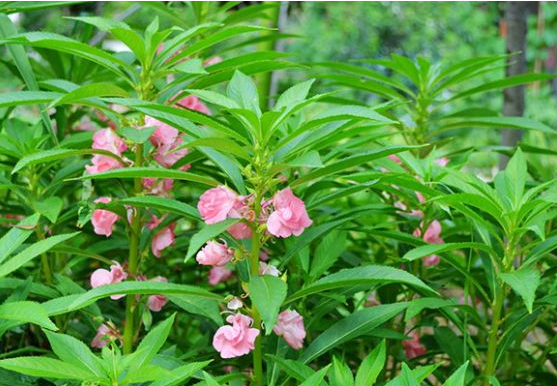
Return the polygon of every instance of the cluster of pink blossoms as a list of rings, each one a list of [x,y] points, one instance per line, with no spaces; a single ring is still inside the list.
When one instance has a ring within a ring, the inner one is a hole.
[[[293,194],[289,188],[276,192],[272,199],[262,203],[262,213],[258,219],[253,208],[254,200],[252,195],[245,196],[239,195],[225,186],[220,186],[208,190],[202,194],[197,207],[202,218],[208,224],[215,224],[232,217],[242,220],[228,228],[228,233],[236,239],[252,238],[253,231],[252,227],[265,223],[267,231],[270,235],[282,238],[299,235],[313,223],[307,214],[304,202]],[[219,328],[213,337],[213,345],[223,358],[231,358],[247,354],[253,349],[255,340],[261,331],[252,327],[253,319],[237,311],[242,307],[242,303],[237,298],[235,304],[232,300],[227,307],[237,312],[227,318],[228,325]],[[224,242],[211,240],[197,253],[196,258],[199,264],[212,266],[209,276],[209,283],[214,284],[232,277],[232,271],[224,267],[234,259],[234,251]],[[306,333],[301,315],[294,310],[286,310],[279,314],[273,330],[277,335],[283,337],[290,346],[297,350],[302,348]],[[277,268],[263,261],[260,262],[259,274],[279,276],[280,273]],[[264,252],[260,255],[261,260],[268,260],[268,255]]]

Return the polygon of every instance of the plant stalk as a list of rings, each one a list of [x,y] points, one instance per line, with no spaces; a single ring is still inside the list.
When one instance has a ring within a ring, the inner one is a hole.
[[[138,208],[134,208],[134,211],[131,222],[128,267],[128,274],[134,278],[137,274],[138,270],[139,250],[139,242],[141,230],[141,215]],[[123,348],[124,354],[132,353],[133,348],[133,342],[135,334],[135,320],[136,302],[135,295],[131,294],[126,297],[126,305],[124,335],[124,343]],[[137,143],[135,153],[135,165],[139,167],[143,164],[143,145]],[[141,178],[134,178],[134,190],[136,196],[140,194],[142,190],[142,182]]]
[[[262,333],[261,324],[261,317],[259,312],[255,305],[252,302],[252,313],[254,328],[257,328],[260,332],[259,336],[255,340],[253,353],[254,385],[259,386],[263,386],[262,350],[261,337]],[[259,275],[259,257],[261,245],[260,244],[260,236],[256,229],[253,230],[250,264],[250,272],[252,277]]]

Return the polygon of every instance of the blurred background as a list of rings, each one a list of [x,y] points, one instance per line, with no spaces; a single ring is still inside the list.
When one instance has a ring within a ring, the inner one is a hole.
[[[244,50],[273,49],[289,53],[291,61],[307,64],[309,68],[276,72],[271,79],[271,95],[280,92],[300,80],[331,71],[319,66],[309,67],[310,63],[330,61],[353,62],[365,66],[357,59],[386,58],[394,52],[414,59],[421,56],[435,63],[454,63],[473,57],[502,54],[510,51],[522,53],[513,57],[519,72],[541,72],[554,73],[557,65],[557,2],[527,2],[276,2],[264,18],[244,20],[244,24],[256,24],[276,28],[282,33],[282,39],[257,45],[234,46],[227,50],[225,46],[219,48],[219,54],[227,59]],[[45,30],[73,36],[84,26],[60,17],[73,16],[96,15],[111,19],[123,20],[141,30],[157,15],[164,27],[179,25],[183,27],[206,21],[213,21],[210,9],[204,14],[195,13],[195,7],[187,2],[170,2],[175,12],[168,12],[167,2],[82,2],[71,4],[65,6],[9,15],[23,31]],[[506,115],[522,115],[539,121],[553,128],[557,127],[557,81],[531,84],[520,91],[524,93],[524,109],[519,108]],[[513,145],[520,140],[548,149],[552,148],[547,136],[539,133],[525,133],[523,138],[505,138],[496,130],[473,130],[462,140],[492,146]],[[494,111],[503,113],[504,96],[502,92],[480,95],[475,103]],[[498,166],[498,154],[491,152],[476,154],[471,162],[484,169]],[[89,42],[116,51],[123,49],[101,32],[91,30]],[[18,88],[14,78],[9,76],[9,63],[1,59],[5,66],[0,66],[0,89]],[[376,97],[368,93],[359,94],[353,90],[342,90],[341,96],[373,105]],[[553,174],[551,158],[539,156],[540,173]],[[231,7],[238,10],[250,6],[264,6],[267,2],[234,2]],[[500,76],[505,77],[505,68],[501,67]],[[318,87],[327,88],[323,83],[318,82]],[[525,25],[523,30],[517,29],[517,25]]]

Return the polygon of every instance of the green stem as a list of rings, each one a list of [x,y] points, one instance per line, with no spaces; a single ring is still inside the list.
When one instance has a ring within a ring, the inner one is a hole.
[[[497,291],[492,307],[492,322],[488,337],[488,346],[486,358],[486,362],[484,374],[485,378],[484,384],[487,386],[490,384],[488,377],[495,375],[495,367],[499,328],[501,321],[501,316],[504,300],[504,284],[495,290]]]
[[[130,233],[129,255],[128,262],[128,272],[130,276],[135,277],[138,271],[139,249],[139,241],[141,230],[141,216],[139,208],[134,208],[134,213],[132,217]],[[125,354],[131,353],[133,348],[133,341],[134,339],[136,302],[135,295],[131,294],[126,297],[126,304],[124,338],[123,350]],[[143,164],[143,145],[137,144],[135,152],[135,165],[139,167]],[[142,182],[141,178],[134,178],[134,187],[135,195],[139,195],[142,190]]]
[[[254,303],[252,305],[252,315],[254,323],[254,328],[257,328],[260,332],[259,336],[255,340],[253,353],[254,385],[261,386],[263,385],[262,349],[261,338],[261,316]],[[250,270],[252,277],[259,275],[259,257],[261,245],[260,244],[260,236],[256,229],[253,230],[250,264],[251,269]]]

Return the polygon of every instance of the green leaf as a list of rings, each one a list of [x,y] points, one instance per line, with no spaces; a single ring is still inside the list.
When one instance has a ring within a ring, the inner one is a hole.
[[[117,130],[117,133],[137,144],[142,144],[146,142],[151,136],[156,129],[156,127],[151,127],[137,128],[125,126],[121,127]]]
[[[266,334],[269,335],[271,333],[276,321],[281,306],[286,297],[287,291],[287,286],[285,282],[279,278],[270,275],[252,276],[248,284],[250,298],[260,313],[265,325]]]
[[[145,207],[176,214],[194,219],[201,219],[197,209],[185,203],[169,198],[157,196],[137,196],[133,197],[125,198],[114,201],[114,204],[123,205],[131,205],[137,207]],[[108,206],[112,205],[112,201],[109,205]]]
[[[63,159],[73,156],[99,154],[111,157],[123,163],[123,160],[118,156],[110,151],[95,149],[53,149],[39,152],[28,155],[20,159],[13,169],[11,173],[14,174],[25,167],[42,163],[46,163]]]
[[[128,29],[130,28],[126,23],[119,21],[109,19],[95,16],[91,16],[75,17],[67,16],[63,18],[65,19],[74,20],[78,21],[92,25],[98,29],[107,32],[113,29],[117,28],[121,28]]]
[[[50,102],[55,99],[60,97],[62,94],[56,92],[38,91],[15,91],[7,93],[0,95],[0,107],[7,107],[25,105],[32,105]]]
[[[550,134],[557,134],[557,130],[554,129],[544,124],[534,120],[522,117],[467,117],[466,119],[458,120],[451,122],[444,122],[441,128],[434,133],[439,133],[445,131],[458,128],[485,127],[491,127],[497,129],[504,128],[511,129],[532,130],[544,132]]]
[[[431,294],[435,294],[436,292],[416,277],[405,271],[387,266],[371,265],[345,269],[322,278],[288,297],[287,302],[291,302],[297,299],[313,294],[319,293],[323,291],[355,286],[362,285],[370,285],[390,283],[399,283],[408,285]]]
[[[137,369],[141,369],[145,365],[150,364],[151,361],[165,343],[174,322],[175,314],[173,315],[157,325],[157,326],[151,329],[138,346],[135,352],[128,358],[130,361],[130,373]]]
[[[292,377],[299,381],[303,381],[307,379],[312,376],[315,372],[312,368],[296,360],[285,359],[275,355],[268,355],[273,361],[279,365],[284,372],[288,374],[288,376]]]
[[[220,184],[211,178],[198,175],[191,173],[178,170],[160,168],[156,167],[130,167],[128,168],[116,169],[89,175],[85,175],[81,177],[72,179],[70,180],[101,179],[122,178],[120,179],[143,178],[149,177],[156,178],[166,178],[196,182],[211,186],[217,186]]]
[[[59,360],[46,357],[28,356],[0,360],[0,367],[9,370],[19,373],[31,376],[58,379],[92,380],[95,380],[95,376],[90,372],[68,363]]]
[[[204,316],[215,322],[219,326],[223,324],[222,319],[218,305],[218,301],[192,295],[175,295],[168,297],[170,301],[179,307],[188,312],[195,314]]]
[[[490,253],[494,253],[491,247],[485,244],[473,242],[463,242],[461,243],[431,244],[420,246],[411,250],[404,255],[403,259],[411,261],[427,256],[460,249],[479,249]]]
[[[59,244],[75,236],[81,232],[75,232],[75,233],[56,235],[43,240],[41,240],[31,245],[7,261],[0,265],[0,278],[1,278],[15,271],[28,262],[37,256],[46,252],[58,244]]]
[[[204,371],[203,370],[203,375],[206,385],[207,386],[222,386],[215,378],[208,373]]]
[[[190,241],[184,262],[185,262],[195,254],[207,241],[212,239],[224,232],[231,226],[239,222],[241,219],[229,219],[222,221],[215,224],[207,225],[197,233],[191,237]]]
[[[57,330],[57,327],[49,319],[46,311],[39,303],[28,301],[17,301],[13,302],[10,302],[0,305],[0,319],[20,322],[25,323],[32,323],[51,330]]]
[[[194,362],[183,365],[171,370],[171,374],[170,379],[153,382],[150,386],[176,386],[185,384],[185,381],[191,377],[209,364],[212,361],[208,361],[200,362]]]
[[[378,376],[382,370],[385,364],[386,358],[386,343],[383,339],[380,344],[362,361],[362,363],[358,369],[355,380],[355,386],[368,386],[374,384]]]
[[[292,107],[305,100],[313,83],[314,83],[315,79],[311,79],[304,82],[295,85],[291,87],[281,94],[276,103],[273,110],[278,111],[284,108],[288,109]]]
[[[507,193],[514,208],[518,208],[523,196],[526,183],[527,173],[527,163],[520,148],[518,148],[513,156],[509,161],[504,172],[504,179]]]
[[[444,386],[465,386],[466,384],[466,374],[469,362],[467,361],[456,370],[446,381],[443,385]]]
[[[336,106],[326,110],[321,113],[316,115],[313,119],[314,124],[330,121],[332,117],[334,120],[358,118],[363,119],[367,119],[375,121],[382,122],[387,124],[395,122],[378,113],[372,109],[367,107],[355,105],[343,105],[341,106]]]
[[[192,295],[219,301],[223,298],[199,287],[193,286],[169,283],[150,281],[125,281],[123,282],[101,286],[93,289],[83,294],[63,296],[41,304],[50,316],[58,315],[74,311],[88,306],[101,299],[114,295],[142,294],[151,295],[157,294],[166,295]]]
[[[100,377],[105,377],[105,372],[101,362],[91,351],[87,345],[72,336],[45,331],[48,340],[53,351],[58,357],[60,359],[67,363],[74,365],[86,371],[88,371]]]
[[[429,297],[415,299],[409,303],[405,317],[405,322],[407,322],[414,317],[419,314],[422,310],[427,309],[435,309],[447,307],[452,307],[460,305],[453,299],[444,299]]]
[[[78,103],[89,98],[106,96],[123,97],[129,97],[129,93],[121,88],[111,83],[94,83],[92,84],[88,84],[75,89],[52,102],[49,107],[50,108],[61,105]]]
[[[44,200],[35,202],[34,207],[35,211],[39,213],[48,219],[53,223],[55,223],[62,209],[63,201],[60,197],[53,196]]]
[[[179,63],[172,68],[182,73],[193,74],[208,74],[204,67],[201,59],[192,59]]]
[[[307,363],[322,355],[337,346],[358,337],[369,333],[404,310],[409,303],[392,303],[394,304],[381,305],[357,311],[336,323],[319,335],[303,353],[300,358],[303,363]]]
[[[406,363],[402,363],[402,371],[400,375],[395,379],[400,379],[400,385],[403,386],[420,386],[415,377],[415,376]]]
[[[367,151],[339,160],[337,160],[331,164],[306,174],[299,178],[293,181],[290,185],[293,188],[315,179],[324,177],[357,166],[363,165],[368,162],[393,154],[399,153],[411,149],[416,148],[421,146],[400,146],[396,145],[374,150]]]
[[[26,218],[13,227],[5,234],[0,239],[0,263],[6,259],[9,255],[27,240],[32,233],[34,233],[34,229],[38,222],[40,217],[40,214],[35,214]]]
[[[540,282],[540,272],[534,268],[525,268],[527,269],[522,269],[509,273],[500,273],[501,279],[513,289],[523,300],[529,313],[532,313],[533,303],[535,299],[535,294]]]
[[[334,386],[354,386],[354,378],[351,370],[349,366],[345,363],[340,360],[334,355],[331,371],[329,375],[329,382]]]
[[[287,165],[295,167],[302,167],[319,168],[324,167],[320,156],[318,152],[314,150],[312,150],[292,160],[287,162]]]
[[[323,238],[323,239],[316,249],[311,263],[310,276],[314,278],[318,278],[338,260],[345,248],[346,236],[346,232],[333,232]]]
[[[300,386],[320,386],[323,381],[326,374],[329,369],[330,365],[329,365],[315,373],[302,383],[301,382]]]
[[[257,89],[251,78],[236,70],[227,87],[227,96],[238,103],[241,107],[252,111],[260,117],[261,113],[259,103],[259,98]]]
[[[188,89],[184,90],[192,94],[197,96],[201,99],[205,101],[227,109],[237,109],[241,106],[234,100],[227,97],[226,96],[216,92],[208,90]]]

